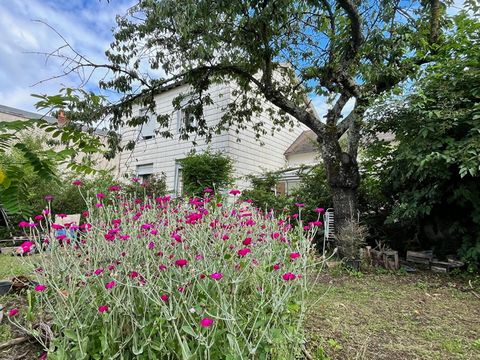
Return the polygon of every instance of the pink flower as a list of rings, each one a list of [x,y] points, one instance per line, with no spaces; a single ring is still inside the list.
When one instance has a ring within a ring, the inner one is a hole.
[[[205,327],[205,328],[208,327],[212,326],[214,322],[214,320],[207,317],[203,318],[200,322],[200,326]]]
[[[295,274],[291,273],[292,272],[287,272],[282,275],[283,280],[287,281],[292,280],[294,280],[296,278]]]
[[[229,195],[230,194],[235,196],[240,194],[241,192],[241,191],[237,189],[233,189],[229,191]]]
[[[44,200],[48,202],[53,200],[54,198],[54,196],[52,195],[46,195],[44,198]]]
[[[82,181],[81,181],[77,179],[78,180],[74,180],[72,183],[72,185],[79,186],[83,185],[82,184]]]
[[[252,238],[251,237],[247,237],[247,238],[244,239],[246,240],[243,240],[242,244],[246,246],[250,245],[252,241]]]
[[[97,198],[101,199],[105,198],[105,194],[103,193],[97,193],[96,196]]]
[[[166,270],[167,268],[167,266],[163,264],[159,265],[159,270],[162,271]]]
[[[42,284],[37,284],[34,289],[35,291],[40,292],[44,291],[46,288],[46,286]]]
[[[104,269],[103,268],[100,268],[96,269],[94,273],[96,274],[94,275],[101,275],[99,274],[103,273]]]
[[[148,249],[152,250],[155,246],[155,243],[153,242],[149,242],[148,247]]]
[[[317,213],[322,213],[326,210],[323,208],[316,208],[314,211]]]
[[[175,261],[175,265],[179,267],[183,267],[187,265],[188,263],[189,262],[185,259],[179,259]]]
[[[276,263],[278,264],[273,265],[273,269],[277,271],[278,270],[279,270],[281,266],[279,265],[281,264]]]
[[[24,241],[20,246],[20,248],[23,253],[27,253],[31,251],[31,250],[34,246],[34,243],[30,241]]]
[[[98,312],[103,313],[108,311],[109,307],[108,305],[102,305],[98,307]]]
[[[111,192],[118,191],[121,189],[121,186],[117,185],[112,185],[114,186],[111,186],[107,189]]]
[[[213,279],[216,280],[220,280],[223,276],[223,274],[216,272],[214,273],[213,273],[209,276]]]
[[[106,289],[112,289],[115,285],[116,287],[116,281],[113,281],[106,283],[105,286]]]
[[[8,313],[8,316],[11,317],[12,317],[18,314],[19,312],[20,311],[16,308],[12,308],[14,309],[10,309]]]
[[[42,215],[38,215],[33,218],[38,221],[39,221],[43,219],[45,217]]]
[[[103,204],[101,203],[97,203],[94,205],[98,208],[103,207]]]
[[[305,204],[303,203],[295,203],[295,207],[296,206],[300,208],[305,206]]]
[[[243,257],[247,255],[247,254],[251,252],[252,251],[248,248],[244,248],[239,250],[238,249],[238,253],[237,251],[238,256]]]
[[[129,277],[133,279],[138,277],[139,275],[139,273],[135,271],[131,271],[129,275]]]
[[[19,222],[18,226],[24,228],[29,226],[29,222],[25,221],[20,221],[22,222]]]
[[[208,187],[204,189],[203,192],[206,193],[212,193],[214,190],[210,188],[209,189]]]
[[[290,255],[290,259],[294,260],[295,259],[299,258],[301,255],[300,253],[296,252],[292,252]]]
[[[160,298],[163,302],[167,302],[169,300],[169,296],[166,294],[164,294],[160,296]]]

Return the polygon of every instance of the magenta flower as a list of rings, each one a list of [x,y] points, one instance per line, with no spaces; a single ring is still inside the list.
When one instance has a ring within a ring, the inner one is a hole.
[[[153,242],[149,242],[148,247],[148,249],[152,250],[155,246],[155,243]]]
[[[103,204],[101,203],[97,203],[94,205],[98,208],[103,207]]]
[[[98,312],[103,313],[108,311],[109,307],[108,305],[102,305],[98,307]]]
[[[235,196],[240,194],[241,192],[241,191],[237,189],[233,189],[229,191],[229,195],[230,194]]]
[[[247,254],[251,252],[252,251],[248,248],[244,248],[239,250],[238,249],[238,253],[237,251],[238,256],[243,257],[247,255]]]
[[[175,265],[179,267],[183,267],[187,265],[188,263],[189,262],[185,259],[179,259],[175,261]]]
[[[212,326],[214,322],[214,320],[207,317],[206,317],[202,319],[201,318],[200,325],[201,326],[206,328],[207,327],[208,327]]]
[[[121,188],[121,186],[117,185],[112,185],[114,186],[110,186],[108,189],[108,191],[112,192],[117,191],[119,191]]]
[[[216,280],[220,280],[223,276],[223,274],[216,272],[214,273],[213,273],[209,276],[213,279]]]
[[[160,297],[163,302],[167,302],[169,300],[169,296],[166,294],[161,295]]]
[[[105,194],[100,192],[101,193],[97,193],[96,196],[98,199],[103,199],[105,198]]]
[[[99,274],[103,273],[104,269],[103,268],[99,268],[94,271],[95,275],[101,275]]]
[[[299,258],[301,255],[300,253],[296,252],[292,252],[290,255],[290,259],[294,260],[295,259]]]
[[[46,195],[44,198],[44,200],[48,202],[53,200],[54,198],[54,196],[52,195]]]
[[[159,265],[159,270],[162,271],[166,270],[167,268],[167,266],[163,264]]]
[[[276,263],[278,264],[273,265],[273,269],[277,271],[278,270],[279,270],[281,266],[279,265],[281,264]]]
[[[33,218],[38,221],[43,220],[44,216],[42,215],[38,215]]]
[[[139,275],[139,273],[135,271],[131,271],[129,275],[129,277],[133,279],[138,277]]]
[[[9,310],[8,315],[10,317],[12,317],[18,314],[19,312],[19,310],[17,308],[13,308]]]
[[[252,240],[252,238],[250,237],[248,237],[244,239],[242,243],[243,245],[247,246],[251,244]]]
[[[44,291],[46,288],[46,286],[42,284],[37,284],[34,289],[35,291],[40,292]]]
[[[203,192],[206,193],[213,193],[214,190],[210,188],[209,189],[208,187],[204,189]]]
[[[300,208],[305,206],[305,204],[303,203],[295,203],[295,207],[296,206]]]
[[[22,222],[19,222],[18,226],[24,228],[29,226],[29,222],[25,221],[20,221]]]
[[[72,183],[72,185],[79,186],[83,185],[82,184],[82,181],[81,181],[77,179],[78,180],[74,180]]]
[[[106,289],[112,289],[115,285],[116,287],[116,281],[113,281],[106,283],[105,286]]]
[[[292,280],[294,280],[296,277],[296,275],[290,272],[287,272],[282,275],[283,280],[287,281]]]

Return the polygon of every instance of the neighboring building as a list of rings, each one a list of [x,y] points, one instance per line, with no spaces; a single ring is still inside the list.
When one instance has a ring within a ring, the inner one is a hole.
[[[59,119],[15,108],[3,105],[0,105],[0,122],[6,121],[7,122],[19,120],[26,120],[33,119],[44,120],[51,124],[59,124],[60,127],[65,124],[67,120],[63,117],[59,117]],[[110,161],[105,159],[101,154],[94,154],[92,159],[95,164],[95,169],[99,170],[104,169],[112,169],[117,167],[117,160],[115,159]],[[39,137],[49,137],[50,134],[37,127],[34,127],[27,130],[22,131],[21,134]],[[106,135],[101,131],[96,131],[96,134],[101,137]],[[80,158],[75,160],[80,163],[82,158],[80,154]],[[65,148],[61,145],[56,147],[56,149]]]
[[[136,175],[145,178],[153,174],[165,173],[167,182],[167,189],[177,195],[182,194],[182,182],[181,167],[178,161],[184,158],[194,148],[198,153],[209,149],[214,152],[219,151],[231,157],[234,163],[234,175],[237,187],[244,188],[250,184],[245,178],[246,175],[254,174],[286,168],[288,164],[285,152],[300,135],[308,129],[300,123],[293,128],[285,128],[273,135],[269,134],[260,137],[264,145],[255,139],[255,131],[250,128],[237,133],[235,128],[213,136],[211,141],[208,145],[203,139],[196,139],[197,145],[192,146],[192,139],[186,140],[179,140],[179,130],[189,119],[183,110],[175,111],[171,101],[181,93],[185,93],[188,89],[188,85],[176,85],[156,96],[156,114],[171,114],[171,120],[169,130],[175,136],[168,139],[156,136],[155,132],[156,122],[154,118],[142,127],[133,128],[128,127],[121,130],[122,142],[136,141],[135,150],[119,154],[119,175]],[[216,84],[209,89],[213,100],[213,105],[209,105],[204,108],[204,114],[207,124],[211,126],[219,122],[224,113],[226,105],[233,100],[232,91],[234,86],[227,84]],[[263,121],[265,129],[270,130],[272,122],[266,113],[251,120],[255,122]],[[133,109],[134,114],[142,114],[143,110],[138,106]]]
[[[298,167],[303,166],[310,166],[319,163],[320,149],[319,144],[317,141],[317,135],[311,130],[307,130],[302,132],[299,137],[295,140],[285,152],[284,154],[287,160],[288,166],[290,168]]]

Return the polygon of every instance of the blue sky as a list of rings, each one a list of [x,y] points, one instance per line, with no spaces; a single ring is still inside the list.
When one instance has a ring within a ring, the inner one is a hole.
[[[115,15],[124,13],[136,1],[132,0],[72,0],[65,1],[57,0],[0,0],[0,104],[33,111],[36,100],[29,95],[33,93],[48,94],[56,94],[60,88],[67,86],[74,87],[79,85],[78,76],[72,75],[34,85],[61,73],[61,64],[55,59],[46,60],[44,56],[34,54],[30,52],[51,52],[64,43],[50,28],[33,20],[41,20],[52,26],[68,40],[74,48],[89,59],[99,63],[105,63],[104,53],[112,39],[112,29],[115,24]],[[316,96],[312,101],[321,116],[326,112],[328,105],[323,97]],[[96,88],[100,74],[90,80],[90,88]],[[464,0],[456,0],[451,12],[456,12]],[[345,112],[354,104],[350,103]]]

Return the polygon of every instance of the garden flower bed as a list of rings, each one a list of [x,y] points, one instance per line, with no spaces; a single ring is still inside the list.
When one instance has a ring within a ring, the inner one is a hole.
[[[232,191],[230,197],[234,201],[223,201],[207,192],[204,198],[172,201],[168,196],[153,198],[136,199],[124,197],[118,187],[112,187],[108,193],[98,193],[90,207],[86,224],[66,226],[81,233],[75,238],[72,230],[56,237],[55,230],[63,227],[53,223],[48,209],[33,222],[23,225],[38,248],[48,249],[46,255],[41,257],[35,273],[37,285],[28,298],[28,307],[10,310],[9,319],[36,337],[43,345],[50,359],[140,358],[183,359],[292,359],[300,355],[304,340],[303,326],[308,288],[306,274],[315,265],[311,242],[321,222],[293,226],[301,221],[301,214],[296,218],[279,218],[236,201],[238,191]],[[37,324],[48,324],[48,330]]]

